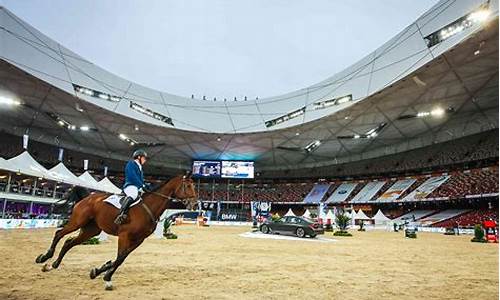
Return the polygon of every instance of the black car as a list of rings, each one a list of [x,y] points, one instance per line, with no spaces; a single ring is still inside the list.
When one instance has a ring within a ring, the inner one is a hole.
[[[318,234],[324,234],[324,229],[320,224],[308,219],[302,217],[290,216],[285,216],[275,221],[269,220],[264,223],[260,227],[260,232],[267,234],[272,233],[296,235],[298,237],[303,238],[309,236],[314,238]]]

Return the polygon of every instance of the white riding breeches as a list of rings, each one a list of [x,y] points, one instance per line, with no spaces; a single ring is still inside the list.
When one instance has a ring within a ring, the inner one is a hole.
[[[124,192],[127,196],[133,198],[133,199],[137,199],[139,191],[137,187],[132,185],[128,185],[130,186],[125,187]]]

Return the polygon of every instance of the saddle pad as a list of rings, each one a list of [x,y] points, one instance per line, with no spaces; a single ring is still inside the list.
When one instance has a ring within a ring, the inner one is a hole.
[[[121,195],[114,194],[105,199],[104,202],[106,202],[110,204],[119,209],[121,209],[121,205],[120,200],[125,196]],[[134,206],[140,202],[141,198],[139,197],[136,201],[132,203],[130,207]]]

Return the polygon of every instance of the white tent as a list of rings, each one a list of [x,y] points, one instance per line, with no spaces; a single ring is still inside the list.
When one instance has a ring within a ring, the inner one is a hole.
[[[98,183],[99,187],[100,187],[111,193],[116,194],[120,194],[122,190],[116,186],[106,177],[99,181]]]
[[[368,217],[362,210],[361,208],[356,214],[354,218],[354,219],[359,220],[369,220],[372,219]]]
[[[8,160],[7,161],[11,168],[13,172],[16,172],[31,176],[48,179],[50,180],[57,181],[60,179],[54,176],[53,176],[41,165],[26,151],[17,156]]]
[[[98,183],[92,176],[88,171],[86,171],[78,177],[81,180],[86,183],[86,187],[96,190],[100,190],[102,191],[106,190],[102,187],[100,187]]]
[[[329,210],[328,211],[326,215],[326,219],[330,219],[332,222],[332,224],[335,220],[335,215],[331,209]]]
[[[3,158],[0,157],[0,170],[4,170],[8,171],[15,172],[15,170],[8,161]]]
[[[289,209],[285,215],[283,216],[295,216],[295,215],[290,207]]]
[[[306,218],[310,218],[311,213],[310,213],[309,209],[306,209],[306,210],[302,216]]]
[[[372,217],[372,220],[374,220],[375,225],[379,225],[386,224],[391,221],[391,219],[384,215],[380,209],[379,209],[376,214]]]
[[[69,184],[81,186],[86,186],[86,182],[84,182],[81,180],[69,170],[66,167],[61,161],[60,163],[47,171],[53,176],[59,178],[59,180],[57,181],[63,182]]]
[[[352,209],[350,216],[351,220],[351,224],[354,225],[355,223],[355,221],[357,214],[355,210],[356,209]]]
[[[326,220],[330,219],[330,223],[333,224],[337,223],[336,222],[336,218],[334,213],[331,209],[326,213],[325,220]]]

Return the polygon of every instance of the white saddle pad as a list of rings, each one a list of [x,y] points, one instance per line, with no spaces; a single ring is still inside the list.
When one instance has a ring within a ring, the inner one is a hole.
[[[110,204],[119,209],[121,209],[121,205],[120,200],[125,196],[121,195],[114,194],[105,199],[104,202],[106,202]],[[141,199],[140,196],[136,201],[132,203],[130,207],[131,207],[139,203]]]

